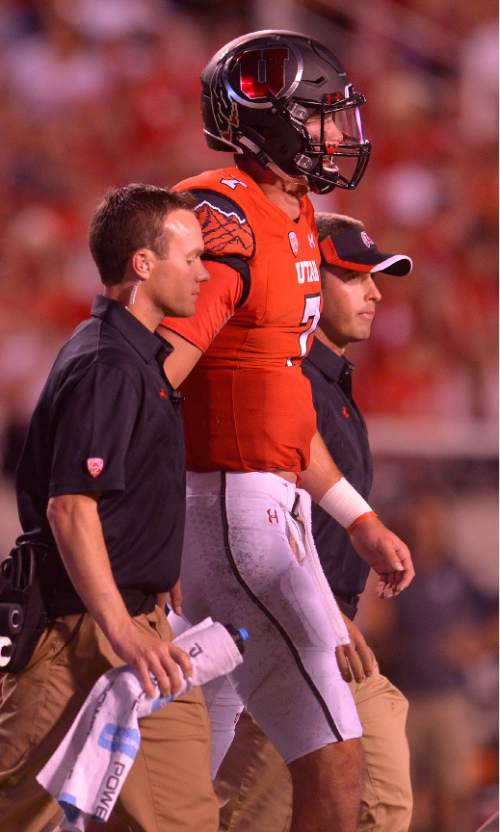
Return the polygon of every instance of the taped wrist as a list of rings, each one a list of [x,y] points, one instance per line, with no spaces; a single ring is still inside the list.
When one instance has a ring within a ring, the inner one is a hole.
[[[371,510],[371,511],[365,513],[359,516],[346,530],[350,536],[356,527],[366,519],[370,517],[377,517],[377,513]]]
[[[319,502],[319,506],[337,521],[341,525],[350,532],[354,528],[357,521],[363,519],[368,515],[373,516],[375,513],[366,501],[346,479],[342,477],[325,493]]]

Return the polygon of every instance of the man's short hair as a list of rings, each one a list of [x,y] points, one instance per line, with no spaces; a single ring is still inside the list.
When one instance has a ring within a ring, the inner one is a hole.
[[[364,229],[364,224],[360,221],[350,216],[331,213],[315,212],[315,221],[317,228],[320,241],[339,233],[347,230],[360,229]]]
[[[167,188],[143,184],[132,183],[125,186],[109,190],[95,212],[91,221],[89,233],[89,247],[104,285],[109,286],[117,284],[123,279],[129,258],[140,248],[149,248],[161,257],[166,257],[168,244],[163,226],[166,215],[175,210],[193,210],[195,202],[191,195],[183,192],[173,192]]]

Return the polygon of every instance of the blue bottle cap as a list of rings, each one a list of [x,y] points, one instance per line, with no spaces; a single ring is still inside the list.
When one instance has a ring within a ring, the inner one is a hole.
[[[248,631],[243,627],[239,628],[238,629],[238,630],[244,642],[245,641],[249,639]]]

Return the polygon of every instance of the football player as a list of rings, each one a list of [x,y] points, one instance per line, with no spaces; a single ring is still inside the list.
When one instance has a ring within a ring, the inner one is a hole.
[[[188,508],[182,574],[184,616],[192,623],[207,615],[246,626],[250,635],[245,661],[231,679],[231,688],[214,686],[205,692],[214,727],[214,771],[233,737],[235,697],[245,705],[290,766],[294,793],[292,832],[333,829],[355,830],[359,810],[362,762],[361,727],[348,685],[342,679],[335,660],[335,647],[348,641],[346,628],[321,568],[311,535],[310,497],[348,529],[356,551],[380,576],[380,593],[397,594],[411,582],[414,572],[407,546],[378,520],[372,509],[338,471],[317,432],[310,385],[300,369],[321,312],[320,258],[312,208],[306,192],[327,193],[335,187],[352,188],[361,180],[371,148],[364,136],[360,112],[364,97],[354,89],[334,54],[305,35],[269,30],[240,37],[217,52],[202,73],[202,109],[205,134],[210,148],[235,152],[235,164],[185,180],[177,186],[195,194],[211,279],[202,290],[195,317],[182,322],[167,318],[161,331],[175,348],[165,365],[171,383],[183,389],[188,471]]]
[[[403,254],[388,254],[380,251],[359,220],[341,215],[315,213],[322,255],[321,280],[323,295],[322,313],[311,349],[301,368],[310,380],[320,433],[337,462],[353,484],[368,498],[374,472],[365,422],[352,396],[353,367],[345,355],[348,344],[369,339],[377,306],[381,299],[377,278],[382,273],[397,276],[410,274],[412,259]],[[409,752],[405,729],[408,706],[407,698],[380,672],[372,652],[354,621],[360,597],[365,588],[369,568],[355,553],[347,533],[315,504],[312,511],[313,533],[321,564],[349,629],[350,645],[338,647],[337,656],[343,677],[349,682],[363,730],[364,769],[361,811],[356,832],[408,832],[412,811]],[[221,814],[221,828],[233,832],[256,828],[261,832],[285,831],[291,812],[291,785],[287,770],[274,748],[246,714],[237,724],[236,738],[217,776],[217,791],[226,803]]]

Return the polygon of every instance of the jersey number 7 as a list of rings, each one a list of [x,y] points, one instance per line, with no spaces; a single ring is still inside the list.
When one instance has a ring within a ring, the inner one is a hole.
[[[306,355],[309,336],[313,334],[316,329],[320,317],[321,297],[320,293],[306,295],[304,299],[304,312],[300,324],[306,324],[310,322],[309,326],[300,334],[299,338],[300,352],[299,357],[302,358]]]

